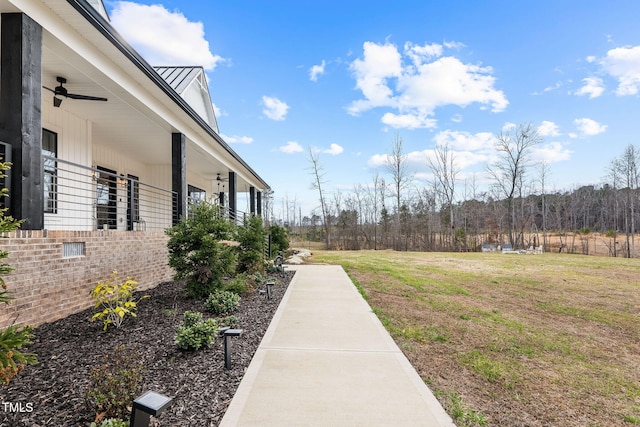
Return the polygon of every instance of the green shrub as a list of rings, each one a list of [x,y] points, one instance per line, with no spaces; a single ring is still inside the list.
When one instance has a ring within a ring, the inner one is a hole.
[[[220,327],[227,327],[234,328],[236,327],[238,323],[238,319],[236,316],[232,315],[224,318],[219,322]]]
[[[289,242],[286,229],[276,224],[274,224],[269,227],[269,234],[271,238],[271,252],[270,257],[274,257],[279,251],[283,251],[283,252],[289,248]]]
[[[136,317],[137,301],[135,301],[133,295],[137,287],[137,282],[128,277],[123,281],[117,276],[117,272],[114,271],[107,280],[98,283],[95,288],[91,291],[91,296],[95,302],[94,309],[100,310],[92,316],[91,321],[102,320],[104,325],[104,330],[106,330],[111,323],[117,328],[121,326],[126,316]]]
[[[214,342],[218,329],[218,323],[213,319],[202,320],[202,312],[185,311],[184,315],[184,324],[178,327],[177,332],[174,338],[175,342],[181,349],[190,351],[208,347]]]
[[[184,218],[175,226],[166,231],[168,236],[169,266],[175,269],[174,280],[186,280],[185,289],[190,296],[196,298],[205,298],[208,294],[222,286],[222,279],[232,275],[236,268],[236,252],[233,247],[227,246],[222,242],[232,240],[234,236],[235,225],[221,215],[219,207],[204,201],[193,207],[191,218]]]
[[[264,245],[267,234],[263,226],[262,218],[258,216],[249,216],[244,218],[243,222],[243,226],[238,228],[237,237],[239,243],[238,250],[239,249],[237,271],[239,273],[247,273],[251,274],[255,272],[264,272]]]
[[[18,350],[26,345],[30,345],[33,337],[31,326],[16,326],[12,325],[0,331],[0,380],[4,385],[8,385],[11,379],[21,371],[29,364],[37,364],[36,354],[23,353]]]
[[[239,274],[223,286],[222,290],[225,291],[232,292],[239,295],[247,295],[251,291],[253,287],[250,282],[249,278],[244,274]]]
[[[0,383],[8,385],[13,377],[25,368],[26,364],[37,364],[36,354],[23,353],[19,350],[24,346],[30,344],[33,337],[31,326],[11,326],[0,330]],[[0,233],[15,231],[19,228],[22,221],[6,215],[8,208],[0,208]],[[0,304],[9,304],[12,299],[5,283],[4,279],[0,276]],[[10,265],[2,261],[0,261],[0,275],[5,275],[10,273],[13,269]],[[11,163],[7,162],[0,162],[0,178],[6,177],[5,171],[9,170]],[[9,255],[8,251],[0,250],[0,260],[4,260]],[[0,197],[8,197],[8,191],[5,187],[0,190]]]
[[[102,364],[91,370],[91,382],[86,394],[86,398],[89,405],[96,413],[96,420],[104,418],[110,418],[129,419],[129,407],[134,399],[141,393],[143,384],[143,376],[144,368],[138,352],[131,349],[127,350],[124,345],[119,345],[113,352],[103,357]]]
[[[211,293],[205,302],[207,309],[213,313],[219,315],[225,314],[234,311],[238,307],[240,300],[240,296],[234,292],[226,291],[216,291]]]
[[[89,427],[129,427],[129,422],[114,418],[110,418],[105,420],[104,420],[99,424],[95,423],[97,422],[92,422]]]

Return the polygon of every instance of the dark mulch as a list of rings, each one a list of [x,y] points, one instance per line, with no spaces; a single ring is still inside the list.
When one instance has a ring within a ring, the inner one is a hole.
[[[91,369],[102,363],[103,357],[121,344],[138,349],[146,368],[144,390],[152,390],[173,397],[173,404],[161,414],[154,424],[165,426],[216,426],[220,422],[259,344],[292,277],[293,271],[269,276],[279,279],[270,301],[256,292],[243,298],[237,311],[233,313],[238,319],[237,328],[245,330],[241,337],[232,339],[232,370],[226,370],[224,364],[223,340],[218,338],[210,348],[194,352],[181,351],[174,343],[175,329],[183,321],[182,315],[185,310],[200,311],[208,317],[203,303],[183,296],[181,284],[173,282],[163,283],[143,293],[151,297],[140,301],[136,318],[127,319],[121,328],[103,331],[101,322],[89,322],[94,310],[88,310],[36,328],[34,344],[28,350],[38,355],[39,364],[28,367],[6,387],[0,386],[0,427],[87,426],[94,420],[95,414],[86,406],[85,393],[89,385]],[[23,412],[7,412],[5,402],[22,405]]]

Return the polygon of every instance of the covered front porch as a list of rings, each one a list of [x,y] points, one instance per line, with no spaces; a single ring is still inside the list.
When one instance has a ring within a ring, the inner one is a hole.
[[[261,215],[262,195],[270,187],[219,135],[215,118],[202,112],[200,107],[186,101],[167,78],[144,61],[109,25],[108,21],[84,0],[0,0],[1,61],[3,65],[0,71],[0,141],[4,143],[3,158],[13,163],[10,178],[4,181],[10,192],[8,206],[13,217],[24,219],[23,230],[157,230],[169,227],[186,214],[191,200],[209,199],[223,205],[231,217],[238,217],[240,212]],[[210,103],[207,89],[203,99]],[[189,67],[196,75],[199,67]]]

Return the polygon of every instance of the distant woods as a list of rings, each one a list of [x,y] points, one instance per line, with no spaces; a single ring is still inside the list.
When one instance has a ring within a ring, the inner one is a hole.
[[[385,161],[384,174],[375,173],[368,184],[356,184],[351,191],[327,193],[327,178],[322,167],[322,160],[316,152],[309,151],[309,170],[314,189],[318,190],[319,209],[303,215],[295,200],[283,202],[283,216],[280,220],[289,230],[290,234],[306,240],[323,242],[332,249],[389,249],[409,251],[479,251],[484,246],[511,244],[515,250],[543,246],[545,251],[591,253],[589,240],[598,239],[597,245],[605,248],[608,256],[637,257],[634,238],[639,220],[640,190],[640,150],[632,145],[627,146],[623,153],[611,160],[600,184],[551,192],[549,186],[550,173],[548,163],[533,163],[530,156],[533,148],[544,141],[531,123],[506,128],[497,135],[494,142],[497,155],[494,162],[486,165],[484,176],[461,179],[456,154],[447,144],[436,146],[424,160],[431,172],[431,180],[426,184],[419,184],[407,169],[408,157],[399,134],[395,135]],[[476,183],[477,177],[490,184],[480,192]]]

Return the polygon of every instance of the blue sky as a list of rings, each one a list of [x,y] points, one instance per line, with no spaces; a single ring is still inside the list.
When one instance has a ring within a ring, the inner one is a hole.
[[[620,155],[627,144],[638,144],[640,72],[640,1],[584,1],[562,0],[512,1],[297,1],[141,0],[130,2],[104,0],[115,28],[153,65],[203,65],[207,71],[221,135],[274,189],[276,212],[283,197],[296,201],[305,215],[318,206],[317,191],[311,189],[308,155],[309,148],[319,153],[326,180],[325,191],[348,193],[356,184],[367,185],[375,172],[391,180],[383,164],[395,135],[401,136],[414,178],[413,188],[424,187],[431,178],[427,160],[438,144],[448,144],[459,166],[458,199],[462,198],[464,183],[474,180],[480,188],[488,182],[486,167],[495,157],[491,139],[507,125],[533,122],[545,140],[531,154],[531,164],[545,160],[550,167],[546,187],[565,191],[580,185],[602,183],[611,160]],[[536,180],[538,173],[533,166],[528,178]]]

